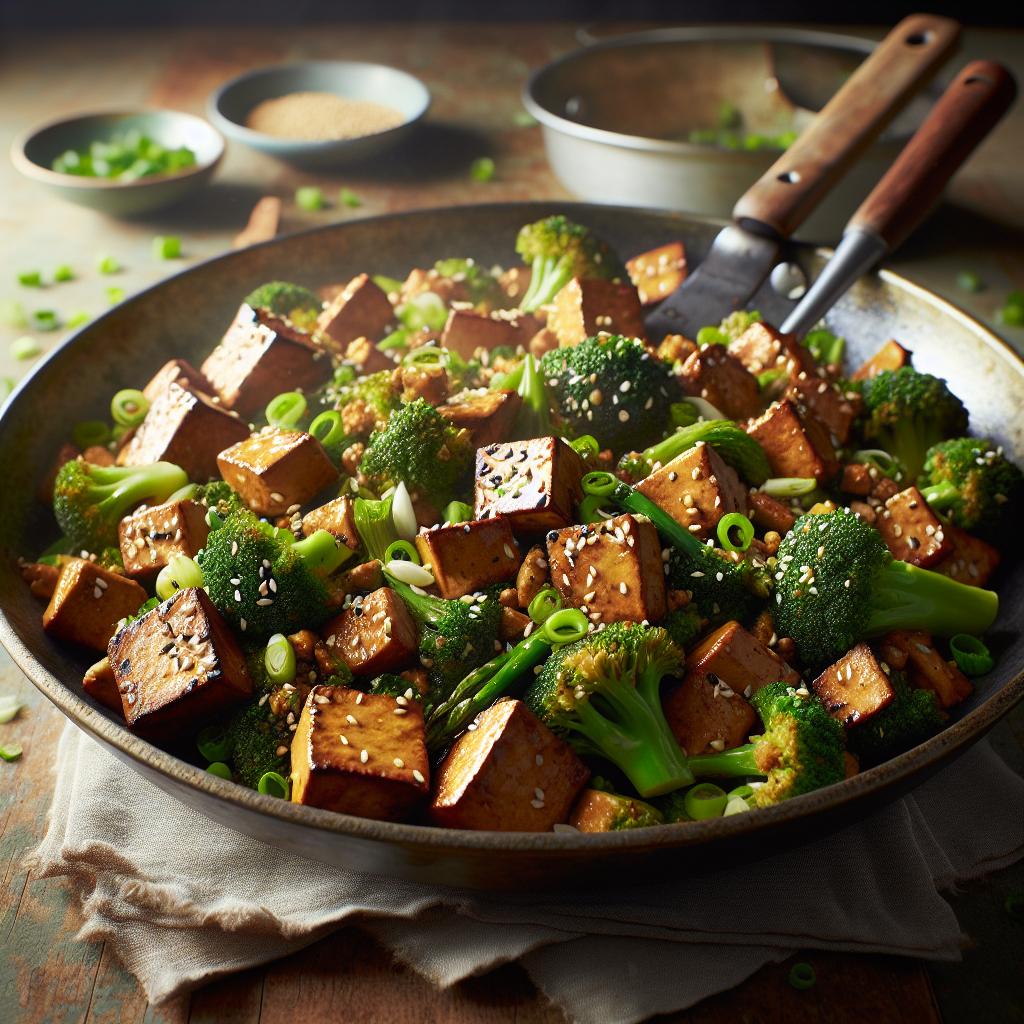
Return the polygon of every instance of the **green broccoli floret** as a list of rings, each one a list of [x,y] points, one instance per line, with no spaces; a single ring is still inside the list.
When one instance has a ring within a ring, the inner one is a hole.
[[[688,760],[696,777],[726,777],[764,775],[767,779],[755,792],[751,802],[757,807],[766,807],[843,780],[845,775],[843,729],[841,724],[829,714],[820,700],[803,689],[796,690],[782,681],[763,686],[751,699],[764,723],[764,733],[753,742],[727,751],[694,756]]]
[[[323,307],[323,303],[317,295],[305,287],[288,282],[274,281],[262,285],[252,291],[244,300],[249,306],[266,310],[275,316],[289,320],[303,330],[310,331],[316,327],[317,318]]]
[[[392,382],[392,371],[385,370],[353,379],[350,367],[340,366],[333,382],[327,386],[324,396],[328,407],[341,411],[351,406],[355,411],[367,413],[365,417],[356,416],[346,420],[346,430],[351,429],[354,437],[365,440],[375,430],[383,429],[392,413],[399,409],[402,404]]]
[[[234,512],[247,507],[241,497],[223,479],[198,486],[194,495],[193,499],[213,511],[222,519],[226,518]]]
[[[415,686],[408,680],[399,675],[391,673],[384,673],[374,678],[366,688],[366,692],[373,694],[385,695],[395,697],[403,697],[420,701],[421,697]]]
[[[656,464],[664,465],[700,442],[707,443],[749,483],[757,487],[771,476],[771,466],[761,445],[736,423],[730,420],[704,420],[679,429],[668,437],[641,453],[651,467]]]
[[[541,370],[558,419],[565,430],[574,435],[589,433],[595,435],[601,444],[620,454],[631,448],[651,444],[663,436],[671,413],[671,406],[681,395],[678,382],[668,365],[659,359],[638,339],[615,335],[599,335],[586,339],[578,345],[549,351],[541,358]]]
[[[302,627],[316,628],[333,613],[326,579],[352,552],[326,531],[320,530],[302,541],[296,541],[287,531],[279,530],[260,520],[249,510],[239,510],[230,515],[219,528],[210,533],[200,561],[206,589],[212,601],[225,618],[251,639],[261,639],[276,633],[289,634]]]
[[[1024,473],[1006,457],[1001,446],[990,440],[964,437],[941,442],[928,450],[919,486],[927,502],[935,509],[944,513],[953,524],[967,530],[990,536],[996,532],[1009,510],[1015,508],[1024,487]]]
[[[657,796],[693,782],[693,776],[665,718],[661,705],[660,688],[663,677],[682,672],[683,654],[661,627],[647,627],[634,623],[616,623],[554,651],[525,695],[525,702],[550,729],[566,738],[579,752],[606,758],[621,769],[642,797]]]
[[[361,472],[379,488],[402,481],[414,497],[418,495],[438,503],[451,499],[460,478],[469,470],[475,453],[467,432],[456,429],[431,405],[422,398],[403,406],[390,417],[386,426],[371,437],[360,466]]]
[[[895,457],[906,472],[910,481],[916,480],[923,467],[928,449],[939,442],[966,433],[968,415],[961,401],[949,390],[945,381],[929,374],[905,366],[893,371],[886,370],[862,383],[865,419],[863,429],[864,436]]]
[[[696,604],[692,602],[670,612],[664,623],[664,627],[675,644],[684,650],[700,636],[705,620]]]
[[[944,724],[946,716],[940,707],[934,691],[910,686],[902,673],[892,672],[890,679],[894,692],[894,698],[888,706],[865,721],[847,728],[847,744],[864,765],[876,764],[904,751],[928,738]]]
[[[82,549],[95,553],[118,545],[118,527],[120,520],[136,506],[144,501],[159,503],[164,501],[173,493],[189,483],[185,471],[169,462],[158,462],[143,466],[100,466],[75,459],[64,464],[57,473],[54,486],[54,513],[63,533],[76,551]]]
[[[231,752],[230,761],[235,776],[242,784],[255,789],[263,775],[272,771],[287,776],[290,757],[289,753],[292,736],[287,719],[289,711],[297,716],[301,710],[297,690],[287,692],[282,690],[273,694],[273,699],[255,699],[240,710],[229,720],[226,732]],[[286,752],[278,753],[284,747]],[[275,708],[283,713],[275,713]]]
[[[584,831],[594,831],[609,832],[654,826],[664,823],[665,819],[661,811],[650,803],[615,792],[613,789],[596,786],[592,782],[589,788],[596,789],[605,794],[597,808],[592,808],[589,817],[589,827]]]
[[[471,258],[449,258],[437,261],[434,266],[435,271],[443,277],[464,284],[469,294],[469,299],[474,305],[491,309],[500,307],[504,296],[499,282],[494,273],[480,266]]]
[[[829,665],[862,639],[900,629],[923,630],[945,637],[961,632],[979,636],[992,625],[998,610],[998,596],[993,592],[959,583],[945,576],[893,559],[879,533],[847,508],[827,513],[802,515],[784,538],[777,553],[775,626],[779,635],[791,637],[804,664],[814,669]]]
[[[531,268],[531,278],[526,292],[520,301],[520,308],[525,311],[532,311],[552,301],[565,285],[574,277],[613,279],[627,277],[627,272],[620,259],[608,245],[586,228],[569,220],[561,215],[554,215],[526,225],[519,231],[516,242],[516,251]]]

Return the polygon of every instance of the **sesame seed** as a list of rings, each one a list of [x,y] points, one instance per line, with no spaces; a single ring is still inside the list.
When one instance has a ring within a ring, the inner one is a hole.
[[[359,759],[362,764],[366,764],[369,759],[369,755],[367,749],[361,749]]]
[[[348,738],[343,734],[339,734],[339,739],[342,745],[348,746],[349,742]]]
[[[405,765],[403,759],[398,757],[393,758],[393,765],[397,768],[402,769]]]
[[[350,714],[346,714],[346,722],[351,725],[356,726],[359,724],[356,718]]]
[[[422,784],[426,781],[422,773],[417,769],[413,769],[412,774],[415,781]]]

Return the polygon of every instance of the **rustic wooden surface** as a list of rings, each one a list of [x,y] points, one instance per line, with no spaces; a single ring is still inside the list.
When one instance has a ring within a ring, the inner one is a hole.
[[[206,97],[221,81],[253,65],[301,57],[372,59],[406,68],[426,80],[435,99],[428,123],[407,148],[378,164],[324,174],[302,174],[233,145],[213,187],[174,211],[120,223],[50,199],[4,164],[0,168],[0,300],[15,299],[29,309],[100,313],[111,285],[133,292],[184,266],[227,249],[259,197],[275,193],[284,199],[283,230],[428,205],[567,196],[544,162],[539,129],[516,124],[519,88],[529,70],[575,46],[575,26],[361,26],[298,31],[227,29],[9,35],[0,44],[0,144],[37,122],[76,110],[148,104],[202,112]],[[0,768],[0,1021],[125,1024],[275,1024],[279,1021],[557,1023],[563,1018],[534,991],[522,970],[512,965],[443,993],[391,960],[359,930],[348,927],[298,955],[221,981],[162,1007],[151,1007],[104,943],[74,940],[81,918],[61,879],[34,879],[22,868],[23,855],[42,835],[52,784],[50,765],[63,720],[0,653],[0,692],[17,692],[28,705],[16,721],[0,727],[0,743],[17,737],[26,750],[20,762]],[[966,930],[964,963],[937,966],[877,957],[804,954],[818,971],[818,986],[801,994],[786,984],[787,965],[767,967],[743,985],[670,1020],[693,1022],[908,1022],[1024,1021],[1019,985],[1024,932],[1002,909],[1007,894],[1024,888],[1024,867],[1019,865],[950,897]],[[1019,172],[1024,110],[1020,104],[954,183],[946,204],[891,263],[991,323],[1009,288],[1024,288],[1024,180]],[[968,32],[959,60],[985,56],[1006,62],[1024,79],[1024,35],[1010,32]],[[291,201],[300,184],[320,184],[331,199],[343,184],[363,198],[358,210],[333,204],[320,214],[303,214]],[[75,282],[34,291],[16,286],[14,271],[38,268],[48,275],[60,263],[71,263],[79,274]],[[1020,709],[993,734],[999,750],[1024,771],[1024,714]],[[153,260],[149,239],[160,232],[183,236],[184,259],[168,263]],[[21,376],[28,367],[9,358],[8,342],[25,331],[0,326],[0,378]],[[470,180],[470,161],[483,154],[496,159],[497,177],[486,184]],[[988,287],[976,296],[956,291],[956,273],[977,270]],[[100,277],[94,265],[106,253],[125,265],[117,276]],[[1002,333],[1024,349],[1024,330]],[[63,335],[37,335],[48,351]]]

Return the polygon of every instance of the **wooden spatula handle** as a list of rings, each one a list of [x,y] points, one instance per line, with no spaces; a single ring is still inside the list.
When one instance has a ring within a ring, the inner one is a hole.
[[[1016,95],[1016,84],[1010,72],[1001,65],[988,61],[975,61],[966,66],[948,87],[908,145],[850,220],[849,227],[873,232],[883,239],[890,250],[896,248],[921,223],[940,197],[945,186],[971,153],[1010,107]]]
[[[776,163],[743,195],[734,208],[734,219],[745,228],[783,238],[790,236],[843,174],[870,145],[912,97],[924,85],[951,52],[959,36],[960,26],[954,20],[920,13],[905,18],[885,37]]]

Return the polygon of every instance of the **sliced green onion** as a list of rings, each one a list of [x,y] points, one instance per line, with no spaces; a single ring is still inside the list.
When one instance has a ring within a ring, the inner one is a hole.
[[[452,524],[455,524],[473,521],[475,516],[474,509],[469,505],[460,501],[452,501],[445,508],[442,514],[442,521]]]
[[[813,478],[780,477],[767,479],[760,489],[763,493],[776,498],[791,498],[804,496],[812,492],[817,487],[817,481]]]
[[[106,298],[111,305],[115,305],[121,302],[125,297],[125,292],[124,288],[117,286],[112,286],[105,289]]]
[[[21,329],[28,326],[28,320],[23,305],[15,300],[2,300],[0,303],[0,323],[6,326],[16,329]]]
[[[699,346],[712,344],[729,345],[730,339],[718,326],[706,326],[699,329],[695,340]]]
[[[13,720],[24,705],[13,695],[0,696],[0,724],[5,724]]]
[[[612,518],[619,513],[603,509],[604,496],[589,494],[582,499],[578,506],[579,521],[584,524],[599,522]]]
[[[1005,325],[1015,327],[1024,326],[1024,298],[1020,301],[1014,301],[1014,297],[1022,293],[1012,293],[1005,304],[998,312],[998,320]]]
[[[307,406],[307,400],[300,392],[292,391],[279,394],[270,401],[266,408],[266,417],[269,424],[274,427],[285,428],[295,427],[301,420],[305,413]]]
[[[965,270],[957,274],[956,281],[957,285],[961,290],[971,293],[976,293],[982,290],[984,286],[980,277],[975,271]]]
[[[536,118],[526,110],[519,110],[514,113],[512,119],[514,125],[518,127],[531,127],[538,124]]]
[[[224,518],[213,508],[208,508],[205,519],[207,525],[211,531],[215,531],[221,528],[224,523]]]
[[[271,681],[277,684],[293,683],[296,675],[296,657],[294,649],[289,640],[283,634],[277,633],[269,639],[264,656],[264,662],[267,674]]]
[[[231,780],[232,776],[232,771],[228,764],[218,761],[208,765],[206,769],[207,772],[222,779]]]
[[[16,381],[11,377],[5,376],[0,378],[0,402],[2,402],[13,392]]]
[[[563,599],[554,587],[548,586],[541,589],[528,604],[527,612],[532,621],[538,625],[544,624],[548,618],[563,608]]]
[[[198,588],[203,586],[203,576],[202,571],[198,564],[191,558],[181,554],[173,556],[157,576],[155,587],[157,595],[163,600],[170,598],[179,590],[193,587]]]
[[[342,187],[339,192],[339,201],[341,205],[351,208],[359,208],[362,204],[362,200],[360,196],[350,189],[346,187]]]
[[[340,414],[336,411],[330,410],[319,414],[309,425],[308,433],[317,439],[323,447],[329,451],[339,446],[347,438],[345,433]]]
[[[401,292],[404,282],[401,280],[385,275],[374,275],[372,279],[384,292],[389,294]]]
[[[390,351],[408,349],[409,328],[401,327],[384,337],[377,345],[378,351]]]
[[[223,726],[211,725],[204,728],[197,734],[195,742],[199,753],[209,762],[225,761],[230,757],[233,747]]]
[[[449,352],[432,345],[417,347],[402,358],[403,365],[411,367],[447,367],[450,361]]]
[[[26,335],[18,338],[11,342],[9,349],[10,354],[13,359],[21,361],[25,361],[36,357],[42,352],[42,348],[34,338]]]
[[[991,671],[995,663],[990,651],[980,638],[966,634],[960,633],[952,637],[949,641],[950,650],[957,665],[964,674],[970,676],[979,676]]]
[[[17,277],[18,283],[26,287],[41,287],[43,283],[41,272],[36,270],[18,272]]]
[[[477,158],[471,163],[469,172],[472,179],[477,182],[489,182],[495,177],[496,171],[496,165],[494,160],[489,157],[485,156]]]
[[[11,742],[5,745],[0,745],[0,759],[9,762],[17,761],[21,756],[23,752],[23,748],[21,744],[17,742]]]
[[[413,297],[397,309],[396,313],[401,323],[407,328],[414,330],[425,328],[439,330],[444,327],[448,316],[448,309],[441,297],[431,291],[425,291]]]
[[[62,264],[57,267],[53,273],[53,280],[60,283],[67,282],[74,279],[74,270],[70,265]]]
[[[748,518],[741,513],[733,512],[722,517],[717,526],[717,536],[722,547],[728,551],[746,552],[754,538],[755,532],[754,526]],[[734,530],[738,532],[738,540],[734,540],[732,534]]]
[[[99,258],[97,265],[98,272],[105,275],[117,273],[122,269],[121,265],[117,259],[112,256],[106,255]]]
[[[271,771],[264,774],[257,783],[257,791],[262,794],[268,795],[287,800],[290,796],[290,782],[277,772]]]
[[[723,817],[731,816],[738,813],[744,813],[750,811],[751,807],[748,801],[738,797],[729,797],[727,801],[725,808],[722,813]]]
[[[130,428],[138,425],[144,420],[150,404],[148,398],[138,389],[123,389],[115,394],[111,401],[111,415],[114,422],[120,426]]]
[[[691,819],[698,821],[722,816],[727,803],[726,793],[719,786],[709,783],[700,783],[687,790],[684,799],[684,808]]]
[[[779,380],[787,378],[789,375],[787,370],[780,368],[774,368],[757,374],[758,387],[762,391],[770,387]]]
[[[97,420],[87,420],[76,424],[72,431],[72,441],[79,449],[84,450],[89,447],[106,445],[111,440],[111,430],[107,423]]]
[[[789,984],[794,988],[800,990],[807,990],[814,986],[816,982],[816,975],[814,969],[810,964],[804,962],[800,962],[793,965],[789,973],[788,978]]]
[[[172,235],[166,236],[158,235],[153,238],[152,243],[152,248],[154,256],[158,259],[167,260],[178,258],[181,256],[181,240],[179,236]]]
[[[584,494],[599,497],[605,497],[611,494],[620,482],[612,473],[605,471],[590,471],[582,479],[582,486]]]
[[[902,467],[898,460],[883,449],[864,449],[855,451],[851,457],[851,462],[865,464],[876,469],[885,476],[897,481],[901,480],[904,475]]]
[[[417,565],[421,565],[422,561],[418,552],[414,545],[410,542],[406,540],[398,540],[391,543],[386,550],[384,559],[385,563],[401,560],[410,562]]]
[[[670,407],[670,424],[673,428],[678,429],[690,426],[697,422],[701,417],[700,410],[694,400],[688,400],[672,403]]]
[[[65,324],[66,328],[72,328],[77,327],[89,322],[92,318],[91,313],[80,311],[71,315],[67,320]]]
[[[307,212],[315,212],[321,210],[324,206],[324,198],[322,190],[316,186],[305,186],[297,189],[294,197],[296,205],[301,209]]]
[[[570,442],[570,446],[583,458],[596,458],[600,453],[600,445],[596,438],[592,435],[587,434],[576,438]]]
[[[590,623],[586,616],[578,608],[563,608],[552,613],[544,622],[541,628],[545,638],[555,644],[564,644],[573,642],[586,636],[589,631]]]
[[[47,332],[57,330],[61,325],[59,317],[56,311],[47,309],[37,310],[32,313],[32,320],[34,328],[38,330]]]
[[[752,798],[755,792],[754,788],[748,784],[743,784],[728,792],[727,796],[730,800],[735,799],[740,799],[748,801]]]

